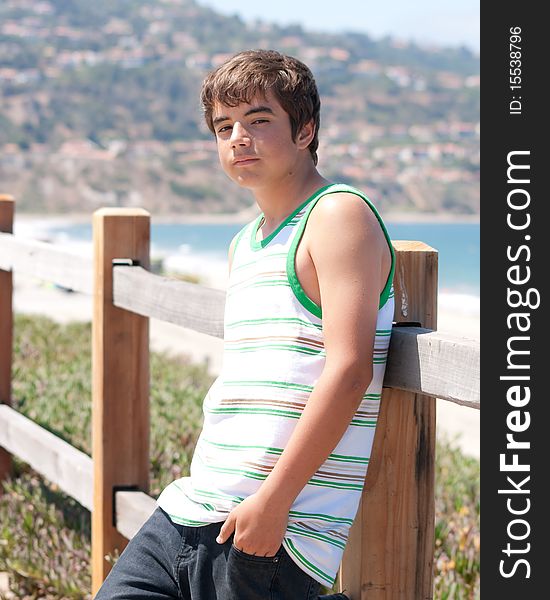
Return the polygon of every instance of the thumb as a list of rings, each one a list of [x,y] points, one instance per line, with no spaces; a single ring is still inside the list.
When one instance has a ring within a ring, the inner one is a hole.
[[[234,531],[235,527],[235,519],[231,512],[222,526],[216,540],[219,544],[223,544],[231,535]]]

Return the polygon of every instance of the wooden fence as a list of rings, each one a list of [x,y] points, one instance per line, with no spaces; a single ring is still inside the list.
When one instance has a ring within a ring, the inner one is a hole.
[[[110,568],[104,556],[116,549],[122,549],[156,507],[154,499],[148,495],[149,451],[149,317],[153,317],[222,338],[225,292],[156,275],[149,272],[150,216],[143,209],[100,209],[93,214],[93,260],[70,254],[49,243],[21,239],[13,235],[14,201],[10,196],[0,196],[0,478],[8,476],[13,453],[92,511],[92,589],[96,592]],[[394,281],[396,309],[377,431],[362,501],[341,563],[340,586],[354,600],[425,600],[433,597],[435,401],[436,397],[479,409],[479,342],[436,332],[437,317],[437,252],[421,242],[393,241],[397,259]],[[29,274],[93,296],[92,343],[92,459],[10,407],[13,324],[13,271]]]

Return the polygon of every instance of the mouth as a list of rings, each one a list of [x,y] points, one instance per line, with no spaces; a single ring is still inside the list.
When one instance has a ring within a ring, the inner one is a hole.
[[[238,157],[233,160],[233,165],[236,166],[245,166],[257,162],[259,159],[255,157],[249,156],[241,156],[243,157]]]

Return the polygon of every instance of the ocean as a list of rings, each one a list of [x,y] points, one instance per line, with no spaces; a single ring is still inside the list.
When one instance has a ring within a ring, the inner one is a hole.
[[[393,240],[420,240],[439,251],[439,306],[444,308],[479,317],[480,270],[480,223],[426,222],[398,222],[386,221],[389,234]],[[231,239],[243,225],[238,223],[216,224],[196,223],[155,223],[153,219],[151,229],[151,257],[162,258],[166,270],[174,272],[199,275],[205,285],[224,288],[227,283],[227,252]],[[20,220],[16,219],[14,230],[16,235],[48,240],[75,252],[91,256],[92,230],[91,223],[72,223],[61,218],[52,220]]]

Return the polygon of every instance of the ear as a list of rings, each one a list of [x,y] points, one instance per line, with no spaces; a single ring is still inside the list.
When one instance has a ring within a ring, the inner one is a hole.
[[[312,118],[309,122],[304,125],[298,134],[296,142],[300,150],[301,149],[307,149],[309,145],[313,139],[315,134],[315,126]]]

